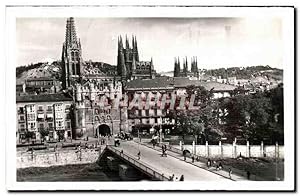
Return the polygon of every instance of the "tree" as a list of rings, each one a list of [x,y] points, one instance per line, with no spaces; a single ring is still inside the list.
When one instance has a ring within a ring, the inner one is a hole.
[[[198,107],[198,109],[192,109],[176,111],[172,111],[170,117],[175,119],[176,124],[175,133],[183,136],[188,135],[194,135],[196,142],[200,136],[203,136],[205,141],[211,135],[211,131],[213,127],[217,124],[217,106],[216,102],[212,100],[212,92],[207,90],[201,86],[195,86],[191,85],[186,88],[188,98],[191,98],[192,95],[195,95],[195,100],[193,105]]]
[[[49,130],[45,129],[41,129],[40,132],[42,140],[45,140],[45,137],[49,135]]]
[[[33,138],[34,134],[34,132],[28,131],[25,132],[25,137],[27,140],[27,142],[31,141],[29,140]]]

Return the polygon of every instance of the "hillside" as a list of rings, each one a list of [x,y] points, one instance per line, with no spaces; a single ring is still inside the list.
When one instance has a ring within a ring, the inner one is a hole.
[[[200,75],[203,80],[208,79],[211,77],[222,77],[220,78],[236,77],[237,79],[241,79],[257,81],[259,80],[262,81],[268,80],[273,81],[282,81],[283,79],[283,70],[281,69],[273,68],[269,66],[254,66],[250,67],[233,67],[225,69],[226,68],[212,69],[211,70],[205,69],[198,70],[200,71]],[[161,75],[174,77],[173,76],[173,71],[167,71],[163,72],[160,72]]]
[[[283,70],[275,68],[273,68],[269,66],[253,66],[249,67],[236,67],[226,68],[228,69],[223,68],[208,70],[203,70],[202,73],[207,76],[212,76],[224,78],[231,77],[235,77],[238,79],[246,79],[250,80],[261,76],[271,80],[282,80],[283,78]]]
[[[43,63],[41,62],[34,64],[33,64],[26,66],[17,67],[16,70],[16,80],[17,84],[19,84],[24,83],[24,82],[26,79],[35,78],[47,77],[59,79],[61,76],[61,67],[58,61],[56,61],[52,63],[46,63],[48,62]]]
[[[62,67],[61,69],[60,61],[55,61],[51,63],[45,62],[41,62],[25,66],[21,66],[16,68],[16,78],[17,84],[25,83],[24,82],[26,79],[35,78],[47,77],[59,79],[61,78]],[[94,62],[88,61],[90,62],[84,62],[84,74],[101,74],[101,73],[109,75],[114,75],[116,72],[116,66],[113,66],[109,64],[101,62]]]

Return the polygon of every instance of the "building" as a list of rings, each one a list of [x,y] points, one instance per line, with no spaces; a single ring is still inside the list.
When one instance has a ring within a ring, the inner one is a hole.
[[[122,96],[122,86],[121,82],[110,82],[112,83],[97,82],[97,80],[87,81],[87,82],[83,84],[77,84],[74,92],[75,96],[74,104],[75,108],[74,115],[74,131],[77,137],[84,137],[88,136],[93,137],[100,135],[114,134],[114,133],[127,130],[127,114],[121,111],[123,109],[118,106],[114,108],[114,102],[118,101]]]
[[[26,87],[25,91],[27,92],[25,93],[31,94],[50,93],[56,93],[60,91],[61,87],[60,81],[59,81],[54,78],[44,77],[41,77],[37,78],[33,78],[25,80]]]
[[[129,131],[134,133],[138,130],[149,132],[152,127],[159,129],[160,127],[164,129],[171,129],[176,122],[168,117],[169,112],[166,107],[161,108],[160,100],[161,100],[163,95],[166,95],[166,100],[170,100],[172,95],[174,92],[174,88],[165,77],[158,77],[151,80],[141,80],[141,79],[129,81],[124,88],[124,92],[128,97],[128,127]],[[141,99],[141,103],[136,102],[135,104],[133,100],[136,97]],[[152,97],[157,96],[158,100],[153,99]],[[152,100],[149,102],[149,97]],[[147,101],[149,104],[147,107]],[[133,103],[133,106],[129,105]]]
[[[112,107],[112,105],[116,99],[122,96],[122,89],[121,76],[114,75],[114,69],[110,66],[110,74],[103,73],[100,69],[105,65],[93,66],[91,60],[85,64],[81,56],[82,53],[80,41],[77,36],[73,17],[67,20],[65,42],[63,43],[62,68],[63,71],[62,76],[64,90],[69,92],[73,97],[74,104],[72,128],[74,133],[73,138],[92,137],[103,135],[112,134],[123,130],[127,130],[127,113],[120,110],[123,108],[117,107]],[[129,63],[128,55],[134,55],[138,60],[138,54],[132,51],[138,51],[131,49],[129,50],[123,50],[126,55],[126,63]],[[137,48],[136,41],[133,48]]]
[[[193,80],[189,78],[185,77],[158,77],[150,80],[141,80],[141,79],[129,81],[124,88],[124,92],[128,97],[128,124],[129,131],[134,131],[137,126],[141,130],[145,130],[149,131],[151,127],[160,127],[164,130],[171,130],[174,126],[175,122],[171,115],[170,111],[175,109],[179,101],[181,96],[186,94],[187,87],[192,85],[196,86],[202,86],[207,90],[212,92],[213,96],[212,98],[215,99],[232,96],[234,91],[236,87],[231,85],[214,82],[203,82],[199,80]],[[163,103],[164,97],[165,95],[165,100],[169,101],[173,99],[177,101],[174,108],[170,108],[170,104],[166,104],[165,107],[160,107]],[[141,102],[135,100],[134,97],[141,97]],[[135,107],[129,107],[131,103]],[[147,103],[149,103],[147,107]]]
[[[188,69],[188,65],[187,56],[184,60],[183,58],[183,69],[181,69],[180,65],[180,61],[178,56],[176,59],[175,57],[174,70],[174,77],[188,77],[196,79],[199,79],[199,72],[197,62],[197,57],[192,57],[191,60],[191,68],[190,72]]]
[[[154,69],[153,60],[147,61],[140,61],[139,59],[139,55],[136,37],[132,37],[132,47],[130,47],[128,39],[126,35],[125,48],[123,47],[123,43],[121,35],[118,39],[118,49],[117,70],[118,76],[122,76],[122,80],[144,79],[151,79],[155,78],[156,72]]]
[[[71,121],[71,113],[70,109],[73,101],[72,97],[66,94],[58,93],[54,94],[49,94],[31,95],[17,96],[16,100],[17,128],[17,140],[21,142],[26,140],[26,135],[28,132],[32,133],[31,138],[35,140],[41,140],[42,138],[43,131],[49,132],[48,133],[49,140],[55,140],[60,139],[67,138],[72,136]]]

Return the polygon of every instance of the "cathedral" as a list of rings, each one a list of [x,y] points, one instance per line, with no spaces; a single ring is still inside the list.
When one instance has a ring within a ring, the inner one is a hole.
[[[199,72],[197,62],[197,57],[192,57],[191,60],[191,69],[189,72],[188,68],[188,64],[187,57],[184,59],[183,60],[183,69],[181,69],[180,64],[180,62],[179,57],[175,57],[174,70],[174,77],[187,77],[199,79]]]
[[[72,109],[73,113],[72,124],[72,135],[76,138],[91,136],[90,137],[101,135],[114,134],[114,131],[118,132],[123,130],[127,130],[127,116],[126,107],[122,108],[113,108],[112,105],[116,99],[122,96],[122,88],[121,77],[114,75],[110,75],[97,71],[96,73],[94,68],[90,68],[88,63],[85,63],[82,58],[82,53],[80,41],[77,37],[76,32],[74,18],[67,19],[65,41],[62,48],[62,82],[64,91],[67,92],[73,96],[73,100]]]
[[[126,35],[125,48],[124,49],[123,44],[122,38],[120,35],[118,38],[118,46],[117,73],[119,77],[120,75],[123,81],[129,80],[140,79],[151,79],[155,78],[156,72],[154,69],[153,60],[147,61],[140,61],[139,59],[139,55],[136,37],[132,35],[132,46],[131,48],[127,37]]]

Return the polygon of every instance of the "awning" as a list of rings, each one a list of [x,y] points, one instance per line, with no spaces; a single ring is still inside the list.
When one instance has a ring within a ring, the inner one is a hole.
[[[53,113],[49,113],[51,114],[47,114],[47,118],[53,118]]]
[[[44,118],[44,114],[38,114],[38,118]]]

